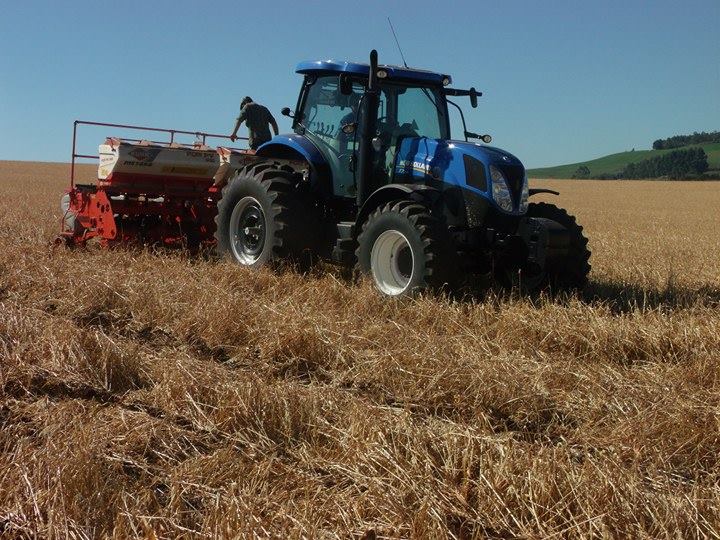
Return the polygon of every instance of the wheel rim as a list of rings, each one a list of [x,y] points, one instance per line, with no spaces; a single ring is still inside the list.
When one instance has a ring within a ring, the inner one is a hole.
[[[230,222],[231,248],[234,258],[242,264],[249,265],[254,264],[260,257],[264,249],[266,233],[265,215],[260,204],[255,198],[248,196],[240,200],[232,211]]]
[[[379,235],[372,246],[370,261],[372,274],[377,287],[384,293],[391,296],[398,295],[406,291],[411,281],[414,267],[414,255],[407,239],[403,234],[395,230],[388,230]]]

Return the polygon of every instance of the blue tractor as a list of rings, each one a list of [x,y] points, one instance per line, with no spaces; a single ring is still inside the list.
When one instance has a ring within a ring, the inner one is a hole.
[[[333,61],[302,62],[295,69],[304,78],[295,110],[283,109],[283,114],[293,119],[293,133],[277,136],[257,150],[257,159],[234,174],[223,190],[218,205],[216,238],[218,250],[242,265],[258,267],[284,258],[302,262],[311,256],[353,267],[370,276],[381,293],[394,296],[429,288],[452,287],[477,275],[491,275],[504,284],[532,291],[549,286],[555,290],[583,288],[590,269],[587,241],[574,217],[552,204],[528,202],[533,194],[549,190],[529,189],[525,167],[513,154],[469,139],[490,143],[490,136],[467,132],[461,109],[448,98],[466,96],[475,108],[479,94],[474,88],[463,90],[450,88],[451,77],[442,73],[378,64],[376,51],[371,51],[369,64]],[[463,140],[451,139],[448,104],[459,109],[464,129]]]

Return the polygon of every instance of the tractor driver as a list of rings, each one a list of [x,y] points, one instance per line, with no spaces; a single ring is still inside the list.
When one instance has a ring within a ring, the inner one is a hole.
[[[340,121],[339,126],[338,138],[340,143],[341,150],[347,149],[348,145],[354,140],[355,136],[354,132],[348,134],[343,131],[344,127],[357,122],[357,115],[361,99],[360,94],[352,93],[348,98],[348,102],[351,109]]]
[[[271,140],[270,127],[271,125],[276,136],[279,133],[278,126],[275,119],[266,107],[254,102],[249,96],[245,96],[241,102],[241,109],[240,114],[237,119],[232,133],[230,136],[231,142],[237,140],[237,132],[242,122],[246,123],[249,133],[249,146],[252,150],[256,150],[261,145]]]

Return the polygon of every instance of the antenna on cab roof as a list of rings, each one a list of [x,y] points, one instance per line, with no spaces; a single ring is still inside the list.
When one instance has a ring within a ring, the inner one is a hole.
[[[404,67],[408,68],[408,66],[403,53],[393,26],[391,21],[389,17],[387,17],[388,22],[390,26],[391,30],[402,59],[403,61]]]

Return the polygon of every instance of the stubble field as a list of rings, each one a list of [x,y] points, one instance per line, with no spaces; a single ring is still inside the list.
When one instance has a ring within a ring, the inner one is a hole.
[[[67,178],[67,165],[0,162],[0,537],[113,538],[289,537],[300,538],[720,537],[720,183],[545,181],[534,184],[561,190],[560,198],[547,198],[577,215],[590,240],[592,271],[588,290],[575,297],[527,299],[492,291],[462,300],[428,296],[409,300],[384,300],[368,284],[351,285],[329,270],[302,277],[294,273],[250,272],[227,263],[139,251],[67,250],[49,246],[59,227],[58,203]],[[81,171],[91,180],[92,166]]]

